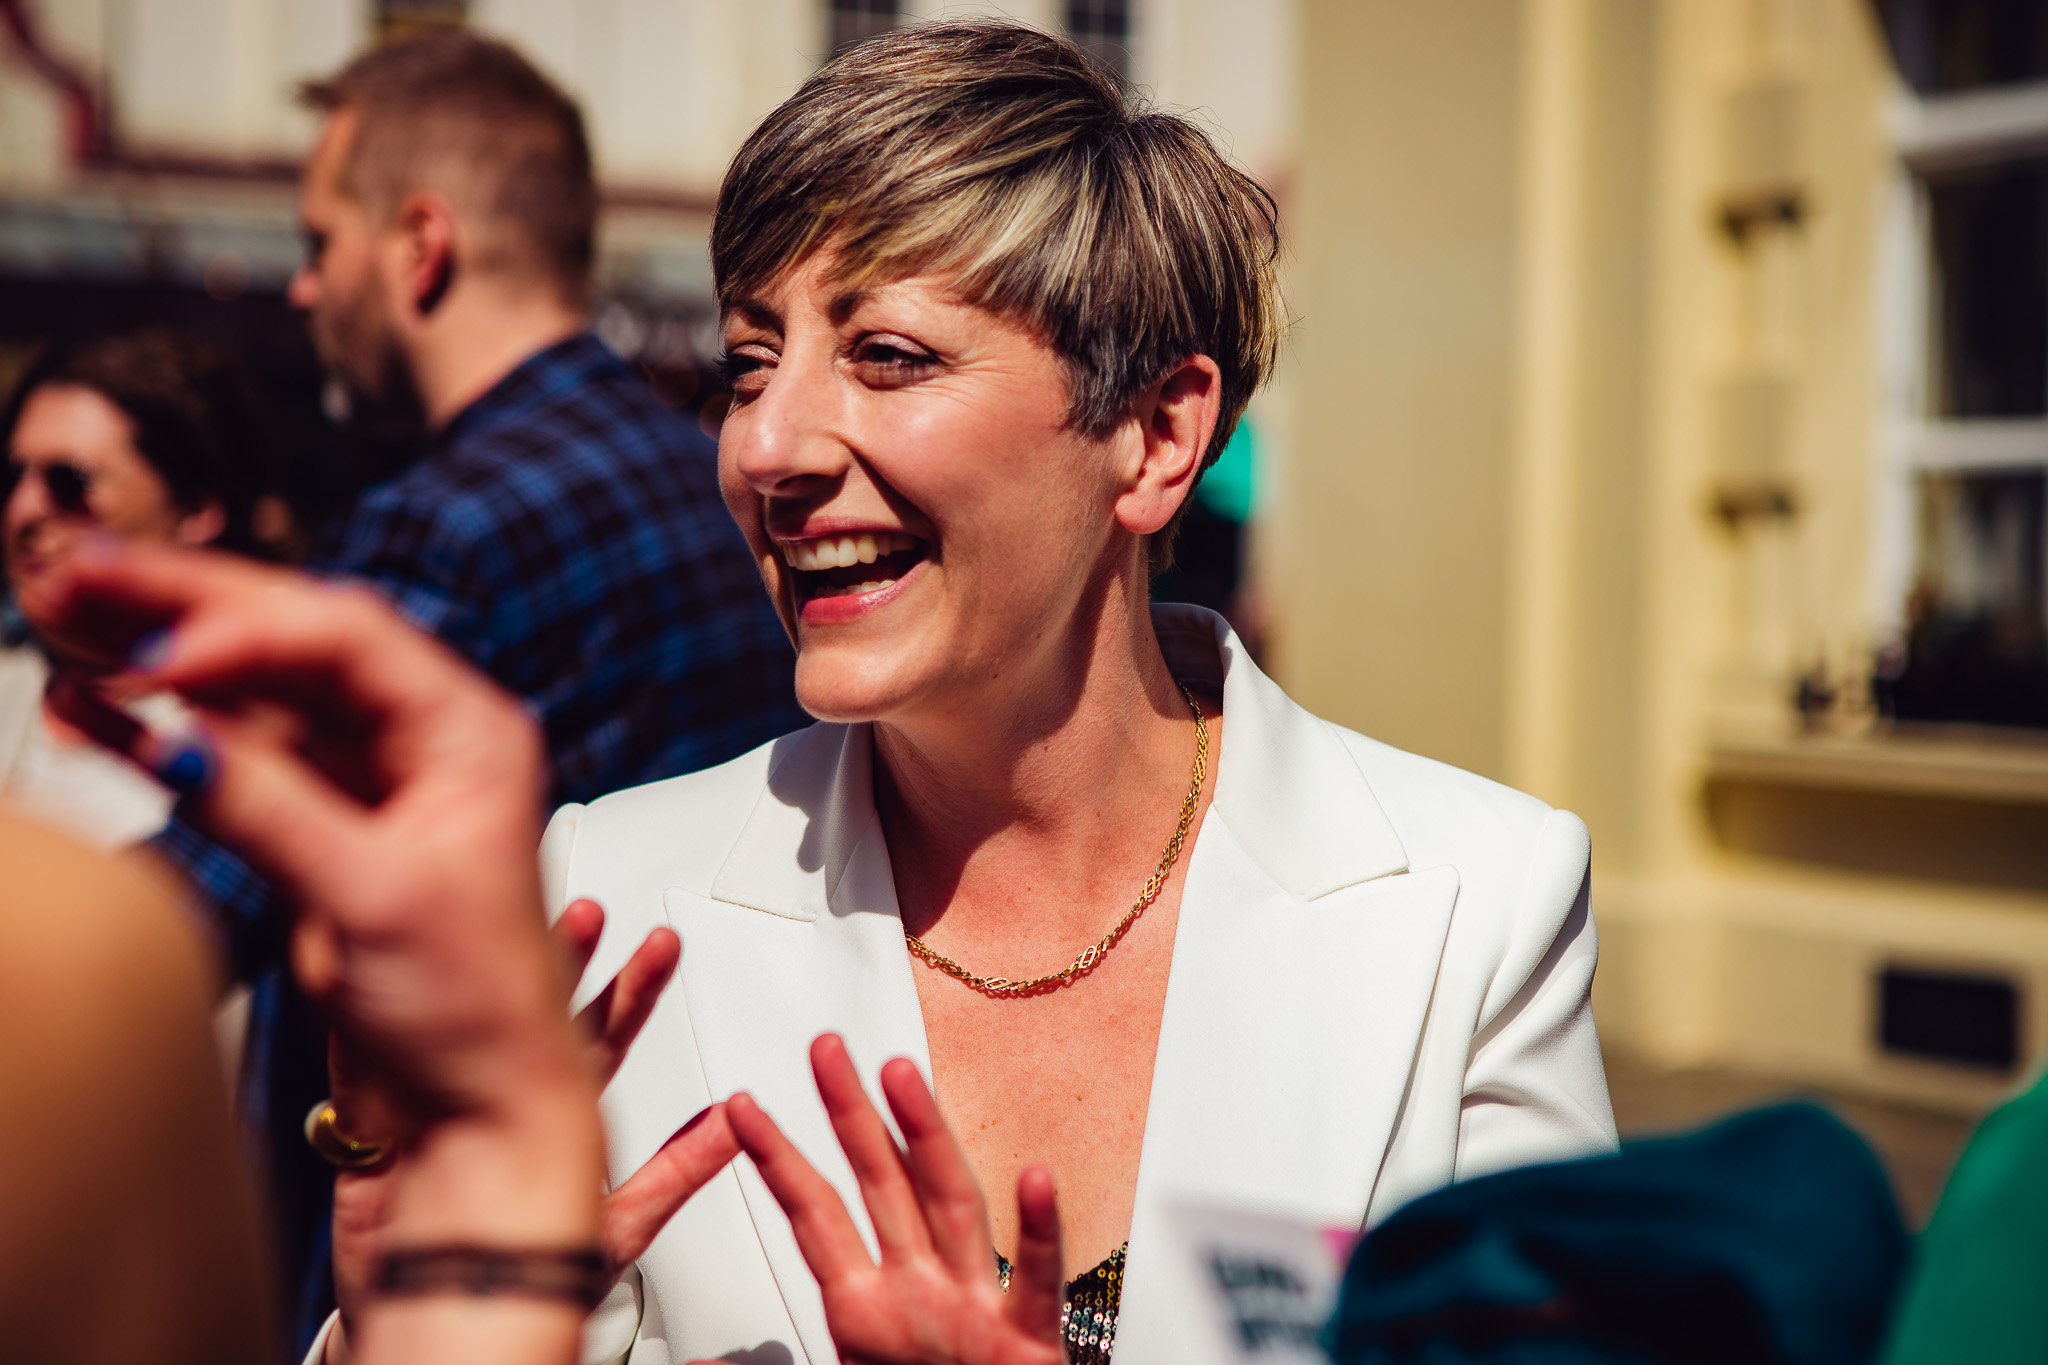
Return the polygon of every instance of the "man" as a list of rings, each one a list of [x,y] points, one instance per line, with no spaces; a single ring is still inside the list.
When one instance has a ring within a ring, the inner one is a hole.
[[[459,31],[369,52],[303,93],[327,118],[304,176],[300,212],[309,252],[290,289],[323,358],[354,404],[373,412],[416,412],[432,435],[426,455],[392,479],[368,490],[345,519],[318,539],[310,570],[365,583],[527,701],[544,728],[554,769],[549,802],[575,801],[723,761],[807,721],[793,701],[791,651],[718,492],[714,446],[585,330],[597,194],[579,110],[509,46]],[[308,1105],[326,1091],[318,1025],[277,973],[281,916],[264,884],[231,855],[176,821],[156,842],[216,906],[239,974],[260,980],[243,1103],[265,1134],[299,1326],[317,1325],[323,1312],[326,1179],[297,1132]]]

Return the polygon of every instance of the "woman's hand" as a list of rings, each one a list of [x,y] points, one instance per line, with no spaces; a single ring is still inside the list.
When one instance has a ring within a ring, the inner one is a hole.
[[[638,1260],[681,1206],[740,1152],[722,1103],[714,1103],[694,1116],[603,1202],[602,1242],[611,1265],[622,1269]],[[671,929],[654,929],[604,990],[577,1016],[589,1064],[602,1089],[610,1083],[673,976],[681,952],[680,941]],[[570,904],[555,925],[554,937],[567,962],[571,981],[580,979],[598,945],[605,919],[599,903],[583,898]]]
[[[865,1093],[841,1039],[828,1033],[815,1040],[811,1055],[819,1092],[861,1188],[882,1256],[877,1264],[833,1186],[812,1167],[748,1095],[736,1093],[725,1105],[732,1130],[791,1221],[797,1242],[823,1292],[828,1325],[842,1358],[854,1365],[1059,1365],[1065,1360],[1060,1331],[1062,1292],[1059,1220],[1051,1177],[1042,1167],[1028,1168],[1019,1181],[1020,1245],[1007,1295],[1000,1289],[983,1193],[914,1063],[898,1058],[882,1068],[881,1085],[908,1148],[900,1148]]]
[[[739,1152],[721,1104],[713,1104],[675,1133],[633,1176],[603,1199],[601,1242],[612,1266],[622,1269],[638,1260],[676,1211]],[[648,936],[606,988],[577,1016],[588,1065],[600,1088],[609,1084],[670,980],[679,957],[680,943],[672,931],[658,928]],[[332,1241],[336,1296],[345,1327],[361,1309],[384,1235],[393,1172],[404,1159],[402,1153],[386,1164],[362,1170],[336,1172]],[[596,901],[584,899],[570,903],[551,933],[571,981],[580,979],[601,938],[605,915]],[[338,1362],[346,1358],[345,1332],[330,1336],[329,1359]],[[347,1115],[349,1098],[337,1091],[337,1112]],[[345,1119],[343,1129],[361,1137]]]

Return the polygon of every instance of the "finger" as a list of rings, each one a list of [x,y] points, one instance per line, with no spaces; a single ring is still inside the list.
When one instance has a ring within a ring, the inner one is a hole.
[[[863,1087],[842,1038],[827,1032],[813,1041],[810,1055],[817,1087],[839,1141],[858,1182],[884,1261],[930,1253],[933,1243],[899,1147]]]
[[[257,862],[301,898],[310,890],[362,875],[364,842],[368,832],[363,808],[340,792],[300,758],[229,717],[212,716],[204,727],[179,736],[174,747],[147,736],[130,756],[163,776],[177,775],[187,795],[180,812]]]
[[[600,941],[605,921],[604,912],[595,900],[581,898],[569,903],[551,928],[550,936],[563,963],[567,980],[572,986],[581,979]]]
[[[218,830],[238,844],[261,826],[312,835],[316,844],[342,836],[325,822],[350,820],[350,806],[278,741],[274,726],[220,717],[210,731],[194,728],[183,734],[158,736],[79,677],[62,670],[53,675],[45,696],[57,714],[164,784],[196,798],[193,813],[219,819]],[[233,772],[226,771],[232,755]]]
[[[1061,1231],[1054,1186],[1050,1172],[1043,1166],[1030,1166],[1020,1175],[1017,1192],[1020,1232],[1017,1256],[1004,1309],[1017,1329],[1037,1340],[1052,1342],[1060,1340],[1063,1297],[1063,1256]]]
[[[959,1275],[981,1275],[994,1258],[985,1202],[977,1180],[961,1146],[953,1136],[915,1064],[899,1057],[884,1065],[881,1074],[882,1089],[908,1145],[905,1164],[933,1244],[940,1258]]]
[[[750,1096],[741,1091],[726,1100],[726,1114],[736,1138],[787,1216],[804,1258],[821,1285],[874,1269],[874,1264],[845,1205],[832,1185],[817,1172]]]
[[[738,1154],[740,1148],[722,1104],[714,1104],[683,1125],[636,1173],[603,1201],[603,1240],[611,1264],[619,1269],[639,1259],[679,1208]]]
[[[673,931],[663,927],[652,931],[618,974],[582,1015],[594,1045],[600,1085],[609,1084],[671,979],[680,958],[680,940]]]
[[[133,669],[112,682],[130,692],[171,688],[205,704],[225,692],[267,695],[310,681],[356,716],[373,721],[382,746],[444,752],[450,745],[469,747],[475,760],[509,775],[538,762],[538,740],[524,724],[514,701],[472,674],[448,648],[402,622],[391,609],[362,588],[344,588],[221,555],[139,545],[75,559],[67,567],[61,607],[67,621],[114,621],[127,631],[136,620],[168,620],[169,634],[128,645]]]
[[[351,1140],[384,1145],[393,1155],[413,1135],[401,1105],[395,1105],[380,1083],[383,1078],[376,1064],[360,1056],[343,1033],[338,1031],[329,1034],[328,1051],[329,1101],[335,1108],[335,1127]]]
[[[153,678],[177,686],[220,674],[248,673],[252,666],[311,666],[322,672],[345,654],[349,674],[370,682],[387,682],[423,665],[446,668],[453,658],[417,631],[380,628],[374,617],[382,614],[394,628],[400,624],[387,608],[365,610],[369,594],[225,555],[140,544],[123,544],[73,558],[57,576],[58,612],[68,623],[89,631]],[[382,660],[337,647],[337,637],[356,643],[365,632],[382,635],[397,657]],[[400,686],[383,699],[402,702],[412,689]]]

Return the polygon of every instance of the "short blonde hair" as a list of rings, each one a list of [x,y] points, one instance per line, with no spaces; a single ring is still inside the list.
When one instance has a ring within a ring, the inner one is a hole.
[[[712,234],[713,273],[722,309],[755,295],[828,243],[838,276],[853,288],[931,271],[952,275],[962,298],[1023,322],[1047,338],[1068,373],[1070,423],[1091,435],[1107,435],[1146,390],[1191,356],[1207,355],[1221,370],[1221,410],[1202,468],[1218,457],[1249,401],[1273,369],[1283,322],[1276,280],[1277,214],[1272,197],[1187,118],[1139,103],[1074,43],[1034,29],[1003,21],[959,21],[909,27],[868,39],[828,63],[764,120],[738,152],[721,187]],[[1152,541],[1154,570],[1170,559],[1171,527]]]

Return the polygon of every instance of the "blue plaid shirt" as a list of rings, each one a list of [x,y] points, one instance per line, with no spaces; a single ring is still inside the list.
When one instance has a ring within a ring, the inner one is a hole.
[[[369,490],[315,549],[308,571],[366,583],[527,702],[544,727],[553,767],[551,804],[578,800],[722,762],[809,721],[793,699],[793,654],[717,487],[715,446],[688,420],[660,405],[645,382],[585,333],[534,355],[453,420],[427,456],[396,478]],[[269,911],[269,891],[240,861],[177,822],[155,841],[213,904],[231,912],[229,940]]]
[[[373,489],[320,542],[307,568],[314,573],[364,582],[526,701],[544,728],[553,767],[551,802],[577,801],[724,761],[809,721],[794,702],[792,650],[718,490],[715,447],[690,420],[661,406],[646,382],[585,333],[531,357],[449,423],[423,460]],[[296,1124],[325,1089],[324,1066],[313,1063],[317,1021],[299,1019],[281,968],[287,922],[268,884],[235,855],[176,818],[153,842],[211,905],[238,978],[258,983],[242,1106],[272,1166],[270,1185],[287,1206],[299,1185],[312,1203],[282,1219],[318,1237],[326,1172],[311,1166]],[[321,1312],[321,1286],[308,1282],[304,1313]],[[303,1273],[317,1281],[325,1259],[317,1250]]]

